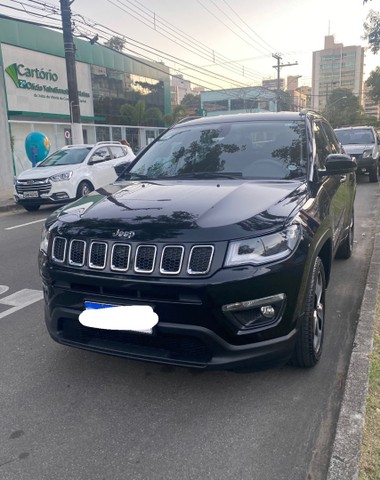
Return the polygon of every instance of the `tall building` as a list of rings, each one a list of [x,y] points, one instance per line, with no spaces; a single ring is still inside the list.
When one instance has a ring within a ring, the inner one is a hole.
[[[360,104],[363,102],[363,76],[364,54],[364,48],[360,46],[349,46],[345,47],[342,43],[335,43],[334,36],[329,35],[325,37],[324,50],[313,52],[312,81],[312,97],[313,101],[312,105],[314,109],[321,110],[325,107],[327,99],[334,89],[340,88],[344,88],[348,89],[359,98]]]
[[[277,90],[278,86],[278,80],[276,79],[268,79],[266,80],[262,80],[262,87],[266,88],[270,90]],[[284,90],[285,88],[285,80],[282,78],[280,78],[280,86],[279,84],[280,90]]]
[[[171,104],[172,108],[177,105],[180,105],[181,101],[182,101],[186,94],[192,93],[191,82],[184,79],[183,75],[174,75],[171,79]]]

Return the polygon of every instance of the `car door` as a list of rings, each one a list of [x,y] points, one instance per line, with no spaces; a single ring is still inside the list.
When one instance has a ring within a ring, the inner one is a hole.
[[[117,176],[112,164],[113,157],[108,147],[109,146],[101,146],[96,149],[91,156],[89,160],[89,166],[95,189],[109,184],[115,180]]]
[[[332,176],[327,176],[322,179],[322,185],[329,197],[329,211],[327,213],[331,220],[331,226],[333,233],[334,252],[342,236],[342,232],[346,224],[349,213],[348,208],[351,204],[347,202],[348,188],[350,180],[350,175],[334,175]],[[317,161],[324,169],[327,156],[331,153],[340,153],[340,148],[338,142],[329,130],[329,125],[319,118],[313,122],[313,128],[315,140]]]

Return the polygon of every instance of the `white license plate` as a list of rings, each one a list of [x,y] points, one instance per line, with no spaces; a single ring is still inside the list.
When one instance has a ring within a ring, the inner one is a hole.
[[[150,306],[144,305],[119,306],[85,301],[85,310],[79,316],[79,322],[86,327],[110,330],[118,330],[131,331],[149,334],[153,334],[153,327],[157,325],[159,319],[157,315]]]
[[[26,191],[26,193],[25,191],[23,195],[24,197],[25,198],[38,198],[39,196],[39,195],[38,191]]]

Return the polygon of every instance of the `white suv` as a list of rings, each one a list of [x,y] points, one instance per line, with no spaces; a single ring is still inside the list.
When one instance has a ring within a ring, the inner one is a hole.
[[[135,157],[130,147],[123,145],[119,142],[99,142],[92,145],[87,144],[81,145],[70,145],[58,150],[34,167],[23,172],[17,177],[14,187],[14,196],[16,203],[21,204],[27,211],[37,211],[42,204],[62,204],[83,196],[93,190],[113,182],[117,177],[117,172],[121,165],[130,163]]]

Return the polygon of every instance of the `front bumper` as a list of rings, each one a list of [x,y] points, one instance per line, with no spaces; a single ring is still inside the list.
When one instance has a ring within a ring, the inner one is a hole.
[[[304,259],[288,260],[285,275],[281,264],[263,268],[231,268],[221,270],[210,278],[203,280],[163,280],[126,279],[116,275],[112,279],[103,274],[89,274],[51,265],[44,254],[40,254],[40,265],[44,286],[46,324],[52,339],[62,344],[102,353],[158,363],[199,368],[235,368],[250,364],[270,364],[285,363],[290,357],[294,348],[299,320],[302,314],[302,304],[298,297],[304,270]],[[150,305],[159,317],[159,322],[151,334],[122,331],[101,330],[82,326],[78,319],[86,301],[122,305]],[[240,321],[240,317],[223,313],[223,306],[253,299],[257,300],[270,296],[276,296],[280,293],[284,293],[284,300],[274,321],[267,324],[263,323],[248,328]]]

